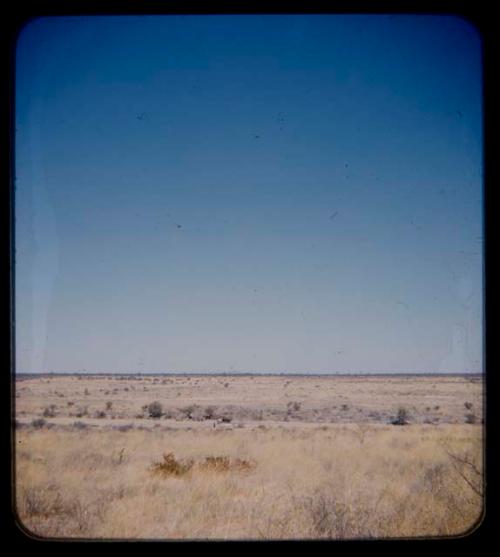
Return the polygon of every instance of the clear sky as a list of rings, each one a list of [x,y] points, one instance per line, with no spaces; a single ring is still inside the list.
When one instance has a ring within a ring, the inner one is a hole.
[[[16,367],[19,372],[432,372],[481,372],[483,367],[482,214],[482,80],[480,36],[467,21],[454,17],[421,16],[280,16],[62,17],[37,19],[24,28],[18,40],[16,86]]]

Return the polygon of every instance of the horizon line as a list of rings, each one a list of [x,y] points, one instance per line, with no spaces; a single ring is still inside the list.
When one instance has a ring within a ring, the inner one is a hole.
[[[237,372],[225,372],[221,371],[205,372],[179,371],[157,372],[81,372],[77,371],[73,372],[20,372],[14,371],[14,375],[21,376],[108,376],[112,375],[117,376],[417,376],[478,376],[485,375],[485,371],[475,372],[425,372],[421,371],[413,372],[390,372],[386,371],[366,372],[361,371],[357,372],[257,372],[253,371]]]

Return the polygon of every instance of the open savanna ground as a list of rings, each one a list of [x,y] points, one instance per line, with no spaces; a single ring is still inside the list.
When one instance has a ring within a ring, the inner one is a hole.
[[[483,385],[481,377],[445,376],[231,376],[80,376],[29,377],[16,382],[16,420],[23,425],[41,417],[53,424],[72,424],[76,420],[95,425],[111,425],[128,424],[150,427],[148,406],[157,400],[161,405],[160,424],[176,427],[212,426],[214,421],[224,418],[233,424],[249,426],[264,422],[339,423],[388,423],[401,408],[405,408],[409,423],[451,423],[480,422],[482,417]]]
[[[159,377],[125,378],[99,377],[44,377],[21,380],[16,385],[15,473],[15,505],[21,524],[32,533],[44,537],[154,539],[332,539],[447,536],[464,534],[477,524],[483,509],[483,472],[482,383],[478,378],[444,377]],[[402,407],[408,425],[391,425]]]

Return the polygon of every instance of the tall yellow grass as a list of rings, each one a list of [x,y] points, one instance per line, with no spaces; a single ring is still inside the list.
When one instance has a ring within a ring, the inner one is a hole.
[[[288,428],[274,427],[238,428],[232,430],[134,429],[122,432],[104,428],[83,430],[22,428],[16,434],[16,508],[21,524],[35,536],[65,538],[148,539],[332,539],[452,536],[464,534],[476,525],[482,514],[482,427],[478,425],[410,425],[406,426],[337,424],[307,427],[298,424]],[[194,463],[185,474],[156,474],[153,465],[171,452],[176,462]],[[252,466],[201,466],[203,462],[248,462]]]

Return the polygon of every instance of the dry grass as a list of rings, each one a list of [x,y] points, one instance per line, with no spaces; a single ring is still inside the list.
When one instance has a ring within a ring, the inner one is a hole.
[[[157,428],[119,430],[102,427],[79,429],[59,426],[34,428],[28,425],[17,431],[16,485],[17,509],[22,523],[32,532],[42,537],[181,539],[253,539],[368,538],[442,536],[462,534],[474,526],[482,513],[482,427],[476,424],[446,425],[409,425],[402,427],[375,424],[359,426],[353,424],[311,425],[297,423],[290,427],[243,428],[231,430]]]
[[[411,423],[481,423],[483,386],[481,378],[452,376],[446,377],[403,377],[399,376],[371,377],[312,377],[246,376],[234,377],[212,376],[177,376],[165,378],[124,376],[72,376],[52,377],[27,378],[16,383],[16,418],[21,423],[29,423],[34,419],[43,417],[55,424],[72,424],[76,419],[99,420],[103,426],[121,421],[138,425],[146,419],[168,420],[172,427],[181,427],[196,422],[225,421],[229,423],[275,422],[302,423],[388,423],[396,418],[400,408],[406,412],[405,418]]]
[[[483,499],[482,440],[482,379],[459,377],[185,377],[72,377],[32,377],[16,382],[16,503],[20,519],[27,529],[41,537],[131,539],[332,539],[450,536],[466,533],[481,517]]]

